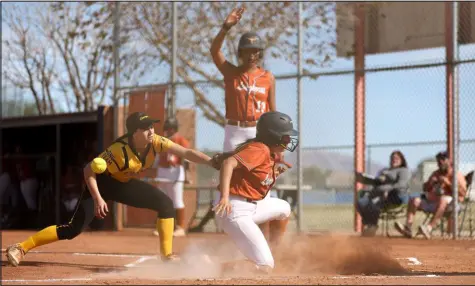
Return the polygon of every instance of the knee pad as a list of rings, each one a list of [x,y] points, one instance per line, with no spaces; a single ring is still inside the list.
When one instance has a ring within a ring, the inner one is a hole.
[[[67,239],[69,240],[73,239],[77,236],[82,232],[81,226],[75,225],[77,224],[70,224],[72,223],[64,225],[57,226],[57,235],[59,240],[63,240]]]

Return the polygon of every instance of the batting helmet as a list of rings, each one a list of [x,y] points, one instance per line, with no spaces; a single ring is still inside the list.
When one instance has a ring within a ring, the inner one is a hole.
[[[177,130],[178,128],[178,122],[176,118],[167,118],[164,123],[164,130],[174,129]]]
[[[264,48],[264,44],[262,40],[258,34],[253,32],[247,32],[241,36],[238,46],[238,50],[244,49],[248,49],[253,48],[263,50]]]
[[[272,112],[268,112],[261,115],[258,121],[257,126],[256,138],[269,145],[279,145],[283,146],[287,150],[293,152],[297,148],[298,144],[298,138],[292,138],[292,136],[297,136],[298,132],[293,127],[292,119],[286,114],[275,111]]]

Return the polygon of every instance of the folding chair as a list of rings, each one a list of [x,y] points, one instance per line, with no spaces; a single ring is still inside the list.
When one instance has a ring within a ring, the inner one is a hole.
[[[464,207],[462,213],[463,211],[462,217],[461,224],[460,224],[458,236],[460,237],[462,231],[467,211],[468,209],[470,214],[469,225],[470,232],[470,236],[471,238],[473,234],[472,221],[473,219],[471,215],[471,209],[472,205],[474,202],[472,198],[471,197],[471,191],[472,187],[473,177],[475,171],[470,171],[465,177],[467,184],[467,193],[465,199],[463,203]]]
[[[388,237],[390,237],[389,232],[389,227],[390,223],[398,219],[405,217],[407,206],[406,202],[401,204],[387,204],[382,208],[378,219],[382,221],[382,234],[384,234]],[[371,192],[368,190],[362,190],[358,192],[358,197],[362,197],[366,193]],[[406,196],[409,197],[409,188],[406,192]]]
[[[471,205],[475,202],[470,197],[471,191],[471,187],[473,179],[474,171],[472,171],[465,175],[465,179],[467,183],[467,193],[464,199],[464,201],[459,204],[459,211],[458,209],[459,216],[462,212],[462,219],[460,224],[458,236],[460,237],[463,226],[465,219],[467,210],[471,210]],[[445,222],[449,220],[449,219],[452,214],[452,210],[450,210],[445,212],[439,224],[441,233],[442,236],[445,232],[444,227]],[[434,213],[424,212],[426,216],[423,222],[424,225],[433,217]],[[472,218],[470,215],[469,223],[470,233],[471,238],[473,233],[472,222]]]
[[[383,226],[382,230],[384,234],[388,237],[390,237],[389,230],[389,225],[396,220],[403,218],[405,218],[406,214],[407,204],[391,204],[384,207],[381,211],[379,220],[380,219],[382,222]]]

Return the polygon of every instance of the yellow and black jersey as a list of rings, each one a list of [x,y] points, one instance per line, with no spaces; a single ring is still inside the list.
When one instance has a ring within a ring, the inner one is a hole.
[[[135,177],[141,172],[151,167],[155,160],[157,153],[166,152],[174,143],[167,138],[154,134],[153,142],[147,146],[143,154],[139,154],[128,142],[128,137],[124,136],[119,138],[103,152],[98,157],[103,158],[107,163],[107,169],[106,173],[110,174],[114,178],[122,182],[126,182]]]

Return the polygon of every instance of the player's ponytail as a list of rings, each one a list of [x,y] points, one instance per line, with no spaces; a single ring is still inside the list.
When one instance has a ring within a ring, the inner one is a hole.
[[[260,141],[256,138],[252,138],[250,139],[249,139],[245,141],[244,142],[237,145],[234,151],[234,153],[237,153],[241,148],[250,143],[255,142],[262,142]]]

